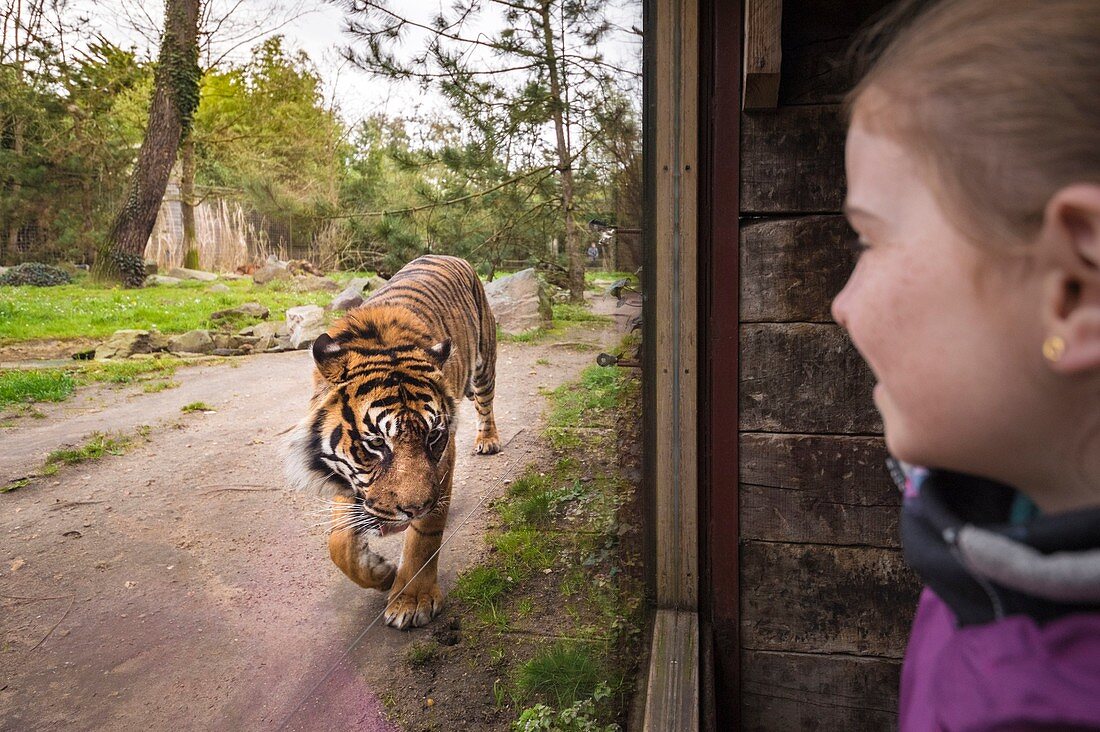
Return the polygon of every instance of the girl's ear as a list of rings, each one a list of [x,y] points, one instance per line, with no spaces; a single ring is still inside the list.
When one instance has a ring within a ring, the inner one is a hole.
[[[1047,343],[1043,349],[1053,371],[1067,375],[1100,373],[1100,184],[1078,183],[1059,190],[1047,204],[1039,244],[1050,266],[1047,278],[1043,314]]]

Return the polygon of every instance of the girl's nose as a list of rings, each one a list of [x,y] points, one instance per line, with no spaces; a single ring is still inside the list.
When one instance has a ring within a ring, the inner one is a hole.
[[[848,323],[849,307],[851,284],[850,278],[842,290],[836,295],[831,304],[831,313],[834,320],[840,325],[846,329],[848,328]]]

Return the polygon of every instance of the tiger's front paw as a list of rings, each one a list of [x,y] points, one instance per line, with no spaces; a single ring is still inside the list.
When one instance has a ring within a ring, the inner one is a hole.
[[[443,595],[437,584],[433,584],[426,592],[419,592],[411,589],[391,597],[384,615],[386,625],[400,629],[425,626],[437,615],[442,606]]]
[[[475,443],[475,454],[488,455],[495,454],[501,451],[502,447],[501,442],[498,436],[486,437],[487,438],[477,437]]]

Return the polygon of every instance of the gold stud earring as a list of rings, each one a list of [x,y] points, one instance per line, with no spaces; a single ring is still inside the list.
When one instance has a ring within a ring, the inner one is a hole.
[[[1052,363],[1057,363],[1064,355],[1066,348],[1065,340],[1061,336],[1053,335],[1045,340],[1042,347],[1042,351],[1045,358]]]

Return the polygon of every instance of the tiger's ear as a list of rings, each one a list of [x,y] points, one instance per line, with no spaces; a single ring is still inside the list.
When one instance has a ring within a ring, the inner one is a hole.
[[[448,338],[429,348],[428,352],[440,367],[444,365],[448,359],[451,353],[451,340]]]
[[[318,370],[327,381],[334,383],[339,381],[345,370],[345,363],[347,354],[338,342],[332,339],[327,333],[323,333],[314,340],[311,350]]]

